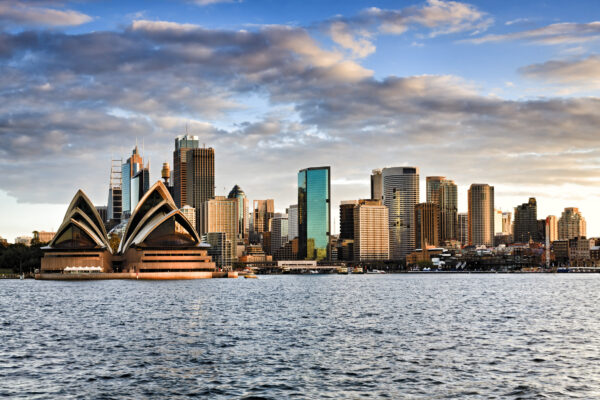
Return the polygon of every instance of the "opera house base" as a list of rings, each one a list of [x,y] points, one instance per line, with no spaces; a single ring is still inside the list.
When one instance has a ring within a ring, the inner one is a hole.
[[[110,273],[40,273],[35,275],[35,280],[51,280],[70,281],[93,280],[125,279],[140,280],[180,280],[201,279],[224,278],[238,278],[237,272],[217,271],[191,271],[189,272],[146,272],[138,273],[132,272]]]

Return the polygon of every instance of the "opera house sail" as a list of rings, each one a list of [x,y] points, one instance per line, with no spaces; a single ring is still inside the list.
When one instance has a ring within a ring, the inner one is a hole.
[[[113,255],[109,242],[108,236],[97,211],[88,198],[81,190],[77,192],[55,237],[44,250],[39,279],[71,279],[95,277],[105,279],[186,279],[211,278],[216,268],[207,251],[210,246],[202,243],[194,227],[177,207],[164,184],[158,180],[142,198],[133,211],[122,236],[117,253]]]

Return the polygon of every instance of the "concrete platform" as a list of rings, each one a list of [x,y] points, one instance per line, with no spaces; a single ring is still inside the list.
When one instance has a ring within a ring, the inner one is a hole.
[[[93,280],[125,279],[142,280],[178,280],[201,279],[224,278],[238,278],[237,272],[209,271],[199,271],[197,272],[160,272],[150,273],[146,272],[142,273],[65,273],[42,273],[34,275],[36,280],[51,280],[70,281]]]

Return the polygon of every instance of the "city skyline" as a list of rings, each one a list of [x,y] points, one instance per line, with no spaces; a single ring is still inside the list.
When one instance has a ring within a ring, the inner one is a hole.
[[[303,2],[274,5],[259,0],[239,2],[69,2],[54,3],[13,1],[0,9],[3,48],[0,58],[2,97],[0,166],[5,173],[0,181],[1,236],[10,240],[35,230],[55,230],[73,190],[83,189],[96,205],[106,205],[106,189],[112,157],[127,159],[138,137],[144,162],[150,162],[150,183],[159,180],[162,162],[172,162],[172,138],[187,132],[215,150],[216,195],[225,195],[237,183],[251,199],[274,198],[277,213],[296,203],[296,171],[318,165],[331,165],[331,203],[335,210],[342,200],[369,198],[371,169],[414,165],[420,169],[420,200],[425,199],[425,176],[445,176],[458,184],[458,212],[466,212],[467,187],[480,181],[495,187],[495,207],[509,212],[532,196],[538,200],[538,218],[560,214],[566,207],[578,207],[588,222],[587,236],[600,236],[600,212],[595,205],[600,194],[598,118],[596,114],[600,76],[598,34],[593,17],[600,4],[589,1],[572,6],[562,2],[470,2],[418,1],[399,4],[389,1],[330,3],[312,7]],[[339,222],[332,212],[332,232],[339,232]]]

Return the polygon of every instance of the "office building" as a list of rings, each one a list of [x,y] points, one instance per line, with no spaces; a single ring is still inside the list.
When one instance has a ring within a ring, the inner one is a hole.
[[[181,213],[185,216],[192,226],[196,227],[197,226],[196,221],[196,217],[197,217],[195,208],[188,205],[186,205],[181,208],[180,209]]]
[[[564,210],[558,222],[558,232],[559,240],[566,240],[582,236],[586,236],[586,222],[578,208],[570,207]]]
[[[105,225],[108,219],[108,210],[107,206],[96,206],[96,209],[102,221]]]
[[[415,249],[415,229],[414,225],[415,215],[414,213],[415,207],[419,202],[419,172],[417,167],[394,167],[392,168],[384,168],[382,171],[383,193],[383,204],[389,209],[389,224],[390,258],[396,260],[403,259]]]
[[[218,232],[225,233],[226,235],[224,240],[231,242],[231,246],[227,246],[231,252],[223,259],[229,259],[234,260],[237,255],[238,221],[239,223],[238,212],[238,202],[236,198],[230,199],[223,196],[217,196],[202,203],[200,215],[200,231],[201,235]]]
[[[558,221],[557,217],[553,215],[549,215],[546,219],[546,234],[550,242],[554,242],[554,241],[558,240]]]
[[[371,176],[371,199],[376,200],[383,200],[383,190],[382,173],[382,169],[373,169]]]
[[[139,152],[137,145],[136,145],[132,152],[132,154],[121,167],[122,187],[122,212],[127,219],[135,207],[132,203],[131,185],[133,177],[142,169],[143,161],[142,157]],[[138,202],[140,198],[138,195],[134,202]]]
[[[298,237],[298,204],[290,205],[287,211],[288,217],[288,240],[292,240]]]
[[[247,239],[249,232],[249,201],[246,197],[245,192],[236,184],[229,193],[228,198],[233,198],[237,199],[238,203],[238,217],[239,215],[238,239]]]
[[[439,221],[439,217],[440,213],[438,204],[434,203],[420,203],[415,206],[415,220],[414,224],[416,232],[415,230],[416,249],[426,249],[428,246],[439,247],[439,234],[440,230]]]
[[[458,213],[458,239],[462,246],[465,246],[469,244],[468,233],[468,213]]]
[[[354,205],[353,215],[354,219],[353,228],[353,250],[354,254],[353,259],[356,261],[364,261],[385,260],[389,260],[389,217],[388,208],[382,205],[380,200],[360,200]]]
[[[268,199],[264,200],[253,200],[253,229],[255,233],[259,234],[270,231],[270,221],[273,217],[274,213],[274,199]]]
[[[530,241],[539,241],[540,237],[538,233],[537,212],[537,203],[535,198],[531,197],[528,202],[515,207],[514,216],[514,241],[517,243],[526,243]]]
[[[325,167],[309,168],[299,171],[298,176],[298,215],[299,237],[299,256],[301,259],[320,260],[328,258],[327,249],[328,251],[331,221],[330,200],[330,167]]]
[[[200,226],[203,223],[200,218],[200,210],[205,202],[215,197],[215,184],[214,149],[210,148],[195,148],[189,149],[185,152],[186,162],[186,170],[187,176],[186,180],[185,203],[195,208],[197,213],[196,221],[198,231]]]
[[[429,203],[440,204],[439,197],[439,190],[440,186],[446,179],[442,176],[427,176],[426,179],[426,202]]]
[[[233,247],[233,241],[228,239],[226,233],[222,232],[209,232],[202,235],[202,240],[209,245],[208,254],[212,259],[218,268],[227,269],[231,268],[232,264],[235,261]]]
[[[448,241],[457,240],[458,238],[458,222],[457,218],[458,212],[458,203],[457,186],[453,180],[444,179],[440,184],[438,189],[439,195],[440,219],[440,243],[444,243]]]
[[[340,218],[339,216],[340,229],[339,240],[354,240],[354,208],[359,202],[355,200],[348,200],[340,202]]]
[[[503,212],[499,209],[494,209],[494,234],[503,234],[502,230],[503,226],[502,218]]]
[[[513,233],[512,223],[511,218],[512,220],[512,214],[509,212],[503,212],[502,215],[502,233],[505,235],[512,235]]]
[[[271,227],[271,248],[270,254],[276,254],[274,253],[283,247],[288,240],[288,215],[280,213],[275,213],[272,220]]]
[[[172,181],[175,205],[179,208],[186,204],[193,205],[188,203],[187,196],[187,151],[199,147],[199,140],[198,136],[189,136],[188,134],[179,136],[175,139],[175,149],[173,155],[173,168]]]
[[[483,245],[486,246],[494,246],[494,187],[484,184],[472,184],[468,192],[468,230],[469,244],[477,246]]]
[[[111,161],[111,171],[110,175],[107,211],[108,226],[114,226],[121,222],[123,208],[122,207],[123,200],[122,195],[122,172],[121,168],[122,164],[122,159],[115,159]]]
[[[135,208],[141,199],[149,189],[150,178],[149,171],[149,166],[138,170],[135,174],[131,179],[130,184],[130,204],[131,210],[135,209]]]

